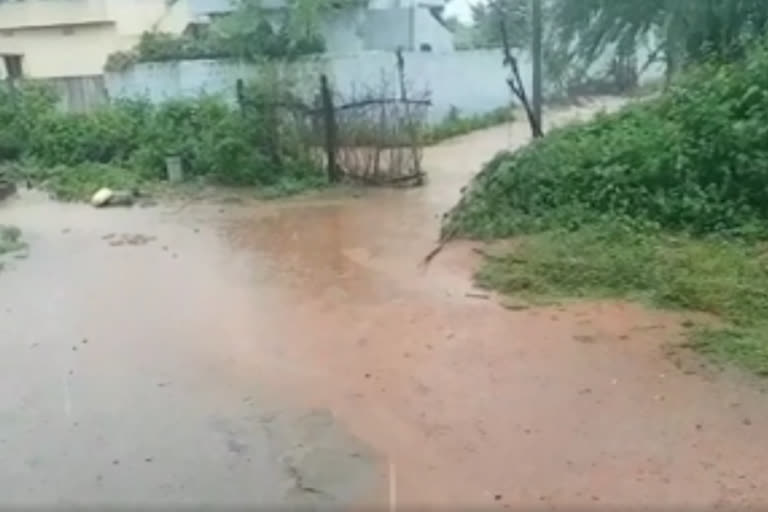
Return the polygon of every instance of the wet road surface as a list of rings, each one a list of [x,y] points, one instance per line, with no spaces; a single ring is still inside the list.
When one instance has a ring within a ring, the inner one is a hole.
[[[759,384],[729,375],[712,374],[665,354],[664,345],[681,339],[680,317],[625,304],[589,303],[511,311],[472,294],[471,273],[477,262],[470,243],[453,243],[426,270],[418,264],[434,244],[441,214],[457,200],[460,188],[496,150],[525,142],[527,129],[519,123],[476,133],[427,150],[425,164],[432,178],[424,189],[400,191],[370,190],[355,198],[320,196],[276,203],[205,201],[143,209],[95,211],[84,205],[55,204],[34,193],[0,206],[0,222],[21,226],[30,245],[29,258],[12,261],[0,277],[0,491],[3,504],[136,505],[204,504],[209,506],[278,504],[403,509],[413,505],[481,505],[500,509],[525,505],[567,508],[577,505],[694,506],[760,505],[768,503],[768,459],[762,449],[768,440],[768,409]],[[561,120],[590,113],[585,109],[559,114]]]

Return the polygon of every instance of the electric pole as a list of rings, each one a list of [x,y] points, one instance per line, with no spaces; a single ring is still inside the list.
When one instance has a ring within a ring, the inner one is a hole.
[[[542,8],[542,0],[531,0],[532,45],[532,101],[533,113],[539,127],[543,128],[542,121],[542,92],[543,88],[542,81],[542,47],[543,31]]]

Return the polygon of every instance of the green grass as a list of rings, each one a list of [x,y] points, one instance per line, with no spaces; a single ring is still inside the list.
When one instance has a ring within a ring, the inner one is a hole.
[[[9,175],[20,181],[27,181],[47,192],[55,199],[63,201],[87,201],[99,188],[106,187],[114,190],[129,191],[139,189],[151,183],[137,171],[108,164],[86,163],[73,166],[60,165],[53,167],[44,167],[32,161],[10,166]]]
[[[330,186],[327,179],[324,175],[317,173],[300,176],[288,176],[282,177],[275,183],[271,185],[256,188],[256,197],[263,200],[277,199],[297,195],[312,190],[320,190]]]
[[[509,122],[514,121],[515,117],[512,107],[503,107],[483,114],[464,117],[456,111],[451,112],[444,120],[437,124],[426,128],[422,138],[422,142],[428,145],[437,143],[447,139]]]
[[[722,361],[732,362],[761,375],[768,375],[768,252],[764,246],[753,243],[639,232],[615,225],[595,225],[576,231],[550,231],[521,238],[513,250],[505,255],[489,257],[476,277],[480,285],[506,293],[531,298],[607,298],[635,300],[661,307],[710,313],[722,321],[722,325],[713,325],[691,329],[689,346]]]

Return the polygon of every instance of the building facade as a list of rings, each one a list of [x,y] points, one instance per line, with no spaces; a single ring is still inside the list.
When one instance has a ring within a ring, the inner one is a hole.
[[[50,78],[101,74],[108,55],[114,51],[131,49],[136,44],[144,31],[156,29],[165,31],[180,32],[188,21],[188,15],[181,2],[170,2],[166,0],[0,0],[0,79],[19,76],[30,78]]]
[[[326,44],[327,52],[337,54],[351,54],[369,50],[390,51],[401,49],[407,51],[446,52],[454,51],[453,33],[443,23],[441,16],[447,0],[369,0],[354,8],[337,9],[327,14],[321,25],[321,32]],[[233,0],[187,0],[192,23],[204,24],[209,23],[214,17],[229,14],[233,9]],[[262,8],[275,11],[275,18],[279,19],[279,10],[285,8],[285,0],[262,0]]]

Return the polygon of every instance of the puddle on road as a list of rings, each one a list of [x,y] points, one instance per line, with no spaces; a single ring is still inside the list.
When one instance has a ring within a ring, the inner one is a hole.
[[[471,268],[477,262],[469,244],[453,244],[426,270],[418,265],[434,244],[441,213],[453,203],[472,172],[498,149],[527,136],[525,127],[517,124],[474,134],[427,151],[426,164],[433,177],[428,188],[405,191],[367,191],[363,199],[313,198],[264,204],[243,200],[224,205],[217,201],[144,209],[94,211],[86,206],[54,204],[34,194],[0,207],[0,221],[21,226],[31,246],[30,257],[0,277],[0,447],[13,446],[3,479],[28,498],[56,499],[50,481],[62,496],[121,501],[146,488],[148,500],[158,503],[196,499],[218,504],[316,501],[349,504],[360,498],[379,507],[388,503],[388,467],[396,470],[399,505],[512,505],[529,504],[700,505],[768,502],[768,463],[753,448],[765,430],[745,425],[768,424],[762,395],[737,383],[713,382],[677,372],[658,347],[680,334],[676,317],[622,304],[588,304],[509,311],[492,301],[469,296]],[[110,240],[124,234],[146,243],[111,245]]]

